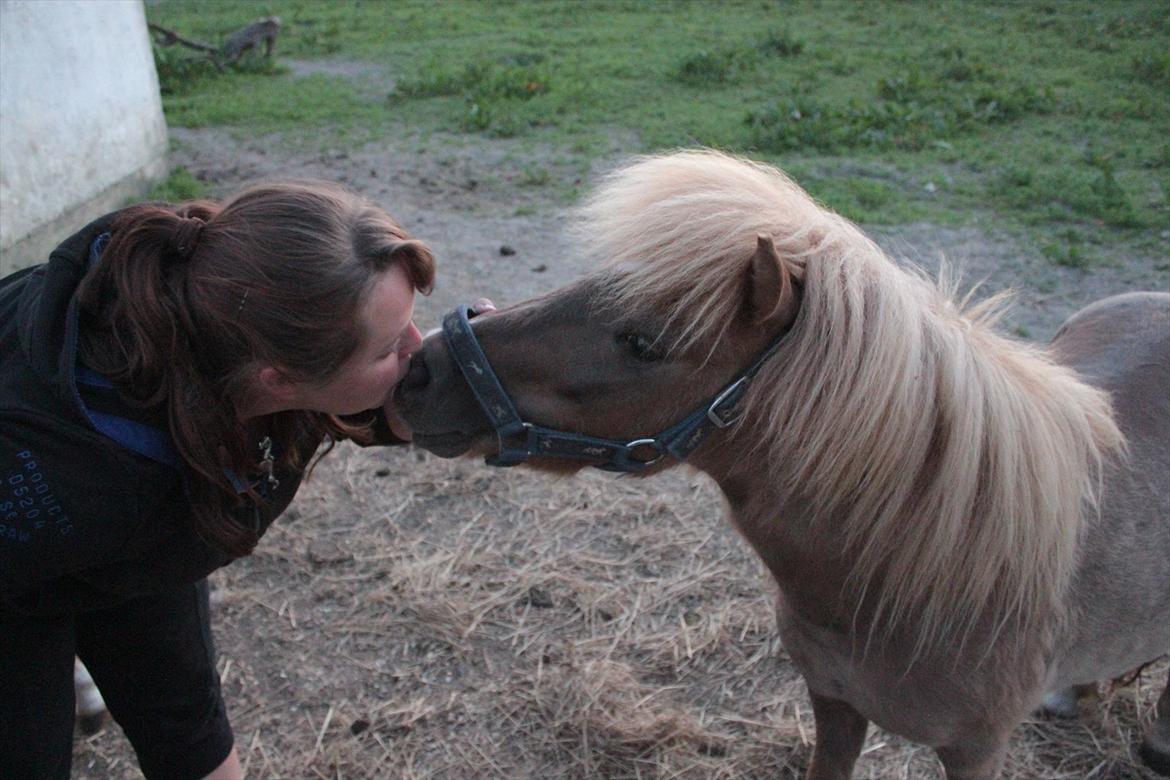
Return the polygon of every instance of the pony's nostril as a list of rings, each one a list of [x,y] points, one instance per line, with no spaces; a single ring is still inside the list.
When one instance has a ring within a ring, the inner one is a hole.
[[[430,374],[426,364],[423,350],[418,350],[411,358],[407,374],[403,379],[401,383],[403,390],[410,391],[418,391],[423,389],[430,383]]]

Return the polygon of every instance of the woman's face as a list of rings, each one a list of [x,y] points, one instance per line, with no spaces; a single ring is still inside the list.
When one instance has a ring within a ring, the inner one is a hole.
[[[357,349],[329,382],[322,385],[298,385],[295,408],[307,409],[335,414],[350,414],[381,407],[389,398],[394,387],[406,373],[410,357],[421,345],[421,334],[413,322],[414,289],[404,269],[396,265],[381,274],[360,309],[363,338]]]

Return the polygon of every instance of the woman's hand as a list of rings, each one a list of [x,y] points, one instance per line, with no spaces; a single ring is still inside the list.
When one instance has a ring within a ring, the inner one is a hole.
[[[488,314],[497,310],[493,302],[489,299],[485,297],[481,297],[471,304],[470,309],[470,314],[477,315]]]
[[[469,307],[469,317],[474,317],[491,313],[496,311],[497,309],[492,301],[485,297],[481,297],[472,303]],[[441,326],[427,331],[424,335],[424,340],[441,331]]]

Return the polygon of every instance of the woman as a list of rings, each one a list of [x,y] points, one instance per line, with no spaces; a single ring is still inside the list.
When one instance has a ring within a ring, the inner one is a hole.
[[[100,218],[61,244],[46,263],[0,281],[0,777],[69,777],[73,712],[73,655],[83,660],[136,752],[146,777],[239,777],[241,772],[216,675],[208,614],[207,574],[252,550],[268,526],[289,505],[319,445],[348,437],[360,443],[400,443],[410,435],[381,411],[421,339],[412,319],[414,292],[430,292],[434,270],[432,254],[380,209],[353,193],[319,181],[252,187],[224,203],[144,204]]]

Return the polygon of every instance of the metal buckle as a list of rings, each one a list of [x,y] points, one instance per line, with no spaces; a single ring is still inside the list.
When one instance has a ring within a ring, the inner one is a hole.
[[[628,461],[643,467],[653,465],[663,458],[666,453],[656,438],[645,438],[631,441],[625,445],[627,453],[629,454]],[[640,460],[632,457],[634,449],[642,446],[650,446],[654,448],[657,454],[649,460]]]
[[[516,465],[525,461],[534,454],[531,445],[531,432],[533,428],[531,424],[524,422],[519,429],[505,434],[501,428],[496,430],[498,450],[495,456],[490,456],[493,465]]]
[[[721,392],[709,406],[707,410],[707,417],[715,426],[722,429],[738,421],[740,417],[739,415],[727,419],[721,418],[717,412],[719,405],[725,401],[728,397],[741,388],[747,381],[747,377],[742,377]],[[729,409],[734,410],[734,403]]]

